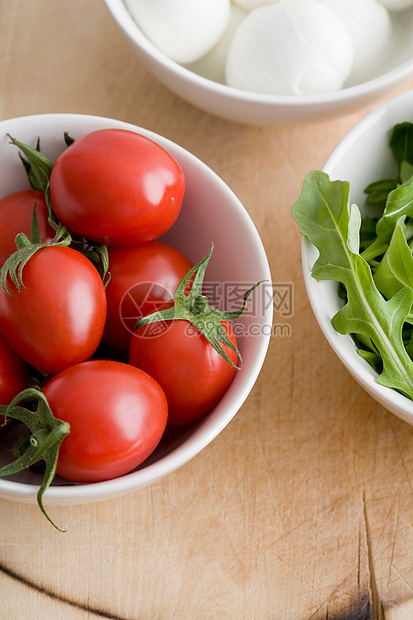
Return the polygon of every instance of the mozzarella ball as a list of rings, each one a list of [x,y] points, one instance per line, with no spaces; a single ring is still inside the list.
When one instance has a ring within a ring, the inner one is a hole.
[[[226,68],[227,84],[236,88],[265,94],[282,95],[305,95],[331,92],[342,88],[352,68],[354,55],[353,42],[350,32],[341,19],[329,8],[317,2],[300,1],[277,3],[255,9],[249,13],[241,23],[234,37],[228,53]]]
[[[375,0],[323,0],[324,4],[332,10],[341,18],[348,28],[353,38],[354,50],[354,69],[361,67],[377,59],[381,52],[386,48],[389,43],[392,30],[391,18],[386,8]]]
[[[247,11],[250,11],[254,9],[265,5],[272,4],[280,2],[312,2],[316,1],[320,3],[324,0],[232,0],[232,2]]]
[[[218,41],[227,27],[230,15],[230,0],[124,0],[127,8],[148,39],[161,51],[169,57],[179,63],[188,63],[196,61],[210,50]]]
[[[413,7],[413,0],[380,0],[380,3],[390,11],[402,11],[407,9]]]
[[[233,3],[246,10],[249,11],[251,10],[267,4],[272,4],[281,0],[233,0]]]
[[[200,59],[194,63],[187,64],[186,67],[192,71],[208,79],[225,84],[225,67],[228,50],[234,35],[239,25],[246,15],[246,11],[233,4],[231,8],[229,23],[223,35],[215,46],[206,54]]]

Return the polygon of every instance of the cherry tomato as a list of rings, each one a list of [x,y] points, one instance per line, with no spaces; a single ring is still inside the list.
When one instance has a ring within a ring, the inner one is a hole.
[[[95,351],[102,337],[106,316],[106,298],[105,291],[101,278],[92,263],[79,252],[69,247],[49,246],[37,251],[25,265],[22,272],[23,285],[18,292],[7,275],[7,284],[10,295],[0,288],[0,329],[9,345],[23,360],[42,371],[55,373],[72,364],[88,359]]]
[[[2,335],[0,333],[0,405],[8,405],[13,399],[19,393],[29,386],[29,377],[27,365],[16,354],[9,346]],[[0,431],[4,424],[4,416],[0,415]]]
[[[61,444],[57,466],[57,473],[67,479],[79,482],[95,482],[117,477],[131,471],[145,460],[156,448],[165,430],[167,419],[167,403],[163,391],[155,380],[142,371],[125,363],[109,360],[92,360],[75,365],[63,371],[51,379],[43,390],[55,417],[70,424],[70,431]]]
[[[129,363],[147,372],[160,384],[166,395],[168,402],[168,424],[179,425],[191,422],[208,412],[220,399],[227,390],[233,379],[236,369],[227,362],[210,344],[206,339],[188,320],[173,320],[172,321],[156,322],[135,330],[130,343]],[[236,338],[230,323],[223,320],[222,324],[232,343],[236,346]],[[237,354],[224,344],[223,348],[232,362],[237,364]],[[161,308],[168,307],[168,303]]]
[[[4,262],[16,249],[15,238],[17,234],[21,232],[30,237],[33,206],[36,205],[36,213],[39,229],[40,238],[43,243],[48,243],[55,237],[55,232],[48,222],[48,211],[43,193],[35,190],[24,190],[11,193],[0,200],[0,267]]]
[[[152,140],[131,131],[120,129],[102,129],[90,133],[74,141],[57,159],[51,172],[50,187],[52,206],[57,218],[71,230],[87,238],[100,243],[116,245],[134,245],[153,240],[169,229],[178,217],[185,189],[184,175],[176,160],[164,149]]]
[[[159,241],[154,241],[140,246],[124,247],[109,247],[109,267],[111,278],[106,289],[108,306],[107,321],[103,338],[106,344],[119,351],[128,353],[130,340],[138,318],[154,311],[158,305],[173,298],[174,293],[179,283],[192,266],[190,262],[181,252],[167,244]]]

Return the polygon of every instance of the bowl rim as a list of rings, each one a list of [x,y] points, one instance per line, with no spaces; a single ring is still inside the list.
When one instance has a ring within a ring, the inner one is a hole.
[[[172,473],[192,459],[211,443],[223,430],[235,416],[247,398],[255,383],[263,365],[270,342],[271,333],[262,333],[256,355],[249,374],[245,379],[242,390],[234,400],[232,405],[225,414],[221,415],[219,421],[209,422],[209,417],[205,426],[197,428],[193,436],[197,441],[185,442],[155,462],[117,478],[100,482],[88,483],[69,483],[49,487],[43,496],[44,504],[78,504],[101,501],[129,493],[149,485]],[[178,153],[184,158],[191,161],[217,183],[221,191],[231,196],[232,201],[254,241],[254,252],[257,253],[263,274],[272,282],[267,254],[255,224],[246,209],[230,187],[222,180],[216,172],[195,155],[175,142],[155,132],[122,120],[96,115],[77,113],[51,113],[27,115],[0,120],[0,129],[9,123],[44,122],[57,122],[83,119],[84,123],[101,124],[105,126],[123,127],[142,134],[156,141],[166,148]],[[0,477],[0,498],[35,503],[39,485],[16,481]],[[262,319],[263,323],[272,325],[273,315],[273,304],[268,302]]]
[[[221,97],[225,97],[239,103],[280,106],[288,106],[293,108],[308,107],[316,107],[320,105],[344,103],[371,95],[376,92],[389,89],[406,80],[413,74],[413,57],[381,75],[358,84],[340,89],[329,93],[310,95],[271,95],[252,92],[222,84],[200,75],[173,60],[157,48],[146,36],[135,21],[122,0],[102,0],[114,20],[120,28],[134,44],[138,46],[144,55],[164,71],[166,70],[180,79],[188,83],[195,84],[199,89],[211,91]]]
[[[318,300],[317,288],[331,285],[331,281],[322,281],[318,282],[311,276],[311,270],[315,261],[310,257],[318,252],[315,247],[304,235],[301,244],[301,254],[303,277],[310,305],[324,336],[337,356],[349,372],[364,388],[367,392],[387,409],[408,423],[413,425],[413,402],[397,391],[377,383],[376,379],[378,375],[367,361],[358,355],[356,346],[350,334],[339,334],[333,327],[331,323],[331,316],[327,319]],[[354,126],[350,130],[338,144],[325,162],[322,171],[330,175],[336,163],[358,137],[395,107],[403,106],[406,102],[413,108],[413,88],[386,101],[369,113]],[[391,129],[395,123],[391,123],[388,128]]]

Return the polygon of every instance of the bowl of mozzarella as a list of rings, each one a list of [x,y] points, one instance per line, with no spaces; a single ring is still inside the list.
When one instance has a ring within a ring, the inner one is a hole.
[[[413,75],[413,0],[205,0],[201,4],[190,0],[103,0],[110,14],[148,71],[174,93],[205,111],[225,119],[249,125],[272,125],[316,121],[352,112],[407,82]]]

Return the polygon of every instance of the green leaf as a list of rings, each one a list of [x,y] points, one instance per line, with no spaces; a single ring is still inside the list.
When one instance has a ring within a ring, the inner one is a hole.
[[[411,359],[413,359],[413,336],[412,334],[410,338],[407,342],[405,346],[406,346],[407,353],[408,353]]]
[[[363,251],[373,243],[376,238],[376,234],[375,229],[376,229],[377,219],[373,219],[369,216],[365,216],[362,220],[360,232],[360,247],[361,251]]]
[[[388,299],[397,293],[402,288],[406,286],[413,290],[413,256],[406,240],[404,225],[405,218],[403,215],[397,223],[395,228],[387,250],[374,273],[374,280],[379,291]]]
[[[387,248],[397,222],[401,216],[413,217],[413,178],[407,184],[399,186],[389,194],[383,213],[376,225],[376,233],[377,237],[373,243],[362,253],[363,258],[368,262],[385,252]]]
[[[381,372],[382,365],[382,361],[379,355],[378,355],[372,351],[368,351],[363,349],[359,349],[358,354],[364,359],[375,369],[378,374]]]
[[[395,125],[390,138],[389,145],[398,168],[397,175],[395,179],[380,179],[369,184],[364,190],[367,195],[367,200],[368,204],[385,209],[389,195],[401,185],[409,185],[412,179],[413,171],[413,124],[408,122]],[[376,246],[373,245],[364,257],[370,262],[374,258],[385,251],[386,239],[381,239],[383,231],[379,231]],[[370,252],[377,252],[374,256]]]
[[[357,206],[349,207],[349,183],[338,181],[332,182],[325,173],[317,171],[308,174],[304,182],[301,196],[292,208],[292,214],[301,231],[319,251],[319,256],[313,267],[312,274],[317,280],[335,280],[344,284],[347,292],[347,302],[332,319],[332,325],[341,334],[358,334],[371,340],[383,361],[383,370],[377,380],[383,385],[398,390],[413,400],[413,363],[406,351],[402,338],[402,329],[413,302],[413,291],[407,287],[401,289],[387,302],[376,287],[370,266],[355,250],[359,246],[355,238],[360,217]]]
[[[372,183],[367,186],[364,191],[368,196],[367,200],[369,204],[374,205],[381,205],[384,207],[386,201],[389,193],[397,187],[398,183],[398,179],[383,179]]]
[[[397,163],[399,170],[400,170],[403,161],[413,165],[413,124],[409,122],[404,122],[395,125],[393,129],[389,144],[393,155]]]
[[[402,184],[409,182],[413,174],[413,164],[409,162],[405,161],[403,161],[400,166],[399,177],[400,175],[400,180]]]

